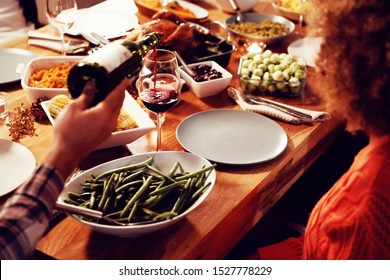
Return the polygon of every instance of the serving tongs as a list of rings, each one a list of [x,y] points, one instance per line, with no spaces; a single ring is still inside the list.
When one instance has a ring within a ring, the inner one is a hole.
[[[229,2],[233,9],[235,10],[236,14],[236,22],[238,23],[242,23],[246,20],[245,19],[242,12],[239,7],[236,1],[234,0],[229,0]]]
[[[109,217],[103,215],[103,212],[95,210],[90,209],[85,207],[78,206],[66,203],[57,202],[55,208],[59,211],[67,213],[72,215],[76,215],[83,216],[96,219],[99,221],[103,221],[109,224],[114,225],[124,226],[139,225],[153,223],[154,221],[131,222],[128,223],[120,222],[116,220]]]

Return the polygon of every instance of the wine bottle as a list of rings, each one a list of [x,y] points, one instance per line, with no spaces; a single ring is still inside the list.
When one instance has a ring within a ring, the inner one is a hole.
[[[145,36],[142,40],[134,42],[123,40],[115,41],[106,45],[94,53],[84,58],[71,69],[67,81],[69,92],[73,98],[77,98],[82,92],[87,81],[94,81],[96,88],[93,104],[94,106],[101,101],[126,77],[130,78],[138,73],[141,66],[143,56],[152,48],[156,46],[161,37],[155,32]]]

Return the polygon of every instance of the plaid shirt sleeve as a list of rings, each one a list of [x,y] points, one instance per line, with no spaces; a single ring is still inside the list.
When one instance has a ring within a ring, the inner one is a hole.
[[[56,201],[59,194],[63,188],[64,180],[57,171],[51,168],[40,165],[36,169],[32,177],[16,190],[14,194],[8,199],[0,212],[0,259],[28,259],[33,252],[36,244],[42,236],[47,228],[51,217],[51,211],[54,207]]]

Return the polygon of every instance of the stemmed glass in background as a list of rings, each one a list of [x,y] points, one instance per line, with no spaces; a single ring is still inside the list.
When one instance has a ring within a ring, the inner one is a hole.
[[[171,0],[160,0],[161,6],[162,4],[162,9],[165,10],[166,9],[168,4],[170,1]]]
[[[46,5],[46,14],[48,18],[50,25],[59,30],[60,35],[62,42],[62,54],[66,56],[66,49],[65,40],[64,36],[66,31],[71,27],[76,19],[77,9],[77,5],[76,0],[47,0]]]
[[[307,0],[302,0],[300,1],[300,5],[299,22],[299,35],[302,36],[303,36],[303,23],[305,11],[305,5]]]
[[[181,86],[179,69],[177,59],[174,53],[168,50],[160,49],[155,49],[149,51],[143,60],[143,65],[140,71],[139,78],[137,82],[139,96],[146,108],[156,114],[157,118],[157,151],[161,151],[161,135],[162,125],[165,119],[165,113],[174,107],[179,102],[180,96],[180,90]]]

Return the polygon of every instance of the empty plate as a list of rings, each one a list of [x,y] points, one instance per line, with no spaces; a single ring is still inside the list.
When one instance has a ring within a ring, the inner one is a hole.
[[[186,150],[199,155],[211,161],[219,163],[235,165],[245,165],[265,162],[275,158],[281,154],[285,149],[287,145],[287,136],[285,132],[277,123],[270,119],[259,114],[246,111],[223,109],[205,111],[191,115],[182,121],[177,128],[176,135],[179,142]]]
[[[31,151],[24,146],[15,142],[7,140],[1,139],[0,140],[0,196],[4,195],[12,191],[30,177],[34,170],[36,166],[36,161],[34,156]]]
[[[38,57],[37,55],[29,51],[21,49],[13,48],[5,48],[0,50],[0,65],[1,63],[0,71],[0,85],[18,81],[20,80],[20,76],[16,72],[17,66],[21,63],[27,64],[33,59]]]

